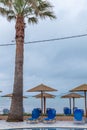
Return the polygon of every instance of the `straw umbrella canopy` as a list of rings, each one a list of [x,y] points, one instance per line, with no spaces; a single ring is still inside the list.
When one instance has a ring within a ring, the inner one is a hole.
[[[74,113],[75,102],[75,98],[80,98],[85,97],[76,93],[70,93],[62,96],[60,97],[62,98],[69,98],[70,106],[70,110],[71,108],[71,99],[73,99],[73,111]]]
[[[78,91],[83,91],[84,92],[85,102],[85,108],[86,118],[87,116],[87,103],[86,99],[87,101],[86,97],[87,85],[87,84],[83,84],[69,91],[73,92]]]
[[[47,92],[52,91],[57,91],[57,90],[46,85],[42,84],[41,84],[37,86],[26,91],[29,92],[41,92],[41,105],[42,115],[43,113],[43,93],[47,91]]]
[[[55,96],[51,94],[45,93],[43,93],[44,105],[44,113],[46,113],[46,98],[55,98]],[[32,97],[41,98],[41,94],[38,94]]]
[[[12,94],[8,94],[1,96],[4,97],[11,97],[12,99],[13,94],[11,93]],[[23,96],[23,98],[28,98],[25,96]]]

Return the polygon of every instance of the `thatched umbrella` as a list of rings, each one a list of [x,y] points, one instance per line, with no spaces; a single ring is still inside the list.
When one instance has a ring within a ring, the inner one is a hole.
[[[73,92],[78,91],[83,91],[84,92],[85,102],[85,108],[86,118],[87,116],[87,106],[86,101],[87,103],[86,98],[86,94],[87,88],[87,84],[83,84],[69,91]]]
[[[73,99],[73,112],[74,114],[75,102],[75,98],[80,98],[85,97],[76,93],[70,93],[62,96],[60,97],[62,98],[69,98],[70,106],[70,110],[71,108],[71,99]]]
[[[43,114],[43,93],[47,91],[57,91],[57,90],[46,85],[42,84],[39,85],[31,89],[27,90],[27,92],[41,92],[41,108]]]
[[[46,98],[55,98],[55,96],[51,94],[45,93],[43,93],[44,105],[44,113],[46,113]],[[41,98],[41,94],[38,94],[32,97]]]
[[[5,95],[1,96],[3,97],[11,97],[12,99],[13,94],[7,94]],[[23,98],[28,98],[25,96],[23,96]]]

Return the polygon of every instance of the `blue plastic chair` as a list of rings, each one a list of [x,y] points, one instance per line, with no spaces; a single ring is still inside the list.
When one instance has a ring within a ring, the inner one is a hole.
[[[57,120],[55,118],[56,116],[56,110],[52,108],[53,109],[50,108],[48,109],[47,110],[47,117],[43,119],[43,122],[46,123],[53,123]]]
[[[83,109],[76,109],[74,112],[74,123],[85,123],[84,116],[83,118],[84,114],[84,113]]]
[[[64,107],[64,115],[71,115],[71,109],[67,107]]]
[[[3,114],[8,114],[9,113],[9,109],[5,108],[3,110]]]
[[[38,108],[34,108],[36,109],[33,109],[32,113],[32,117],[31,118],[27,118],[27,121],[26,119],[27,123],[38,123],[40,115],[41,115],[41,110]]]
[[[49,110],[53,108],[47,108],[46,110],[46,114],[48,114]]]

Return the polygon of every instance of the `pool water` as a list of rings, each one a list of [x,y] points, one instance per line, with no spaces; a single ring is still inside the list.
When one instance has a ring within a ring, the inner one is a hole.
[[[17,128],[15,129],[3,129],[6,130],[87,130],[86,128]]]

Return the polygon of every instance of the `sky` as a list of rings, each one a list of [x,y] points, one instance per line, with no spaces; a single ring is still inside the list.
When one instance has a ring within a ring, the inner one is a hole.
[[[67,39],[68,40],[52,41],[43,43],[29,44],[25,45],[24,48],[24,95],[31,95],[31,93],[27,93],[26,90],[27,90],[38,85],[42,83],[54,88],[58,90],[55,94],[58,95],[65,93],[66,93],[73,88],[85,83],[87,83],[87,37],[81,37],[83,38]],[[87,33],[87,0],[47,0],[51,2],[53,6],[53,10],[57,18],[57,19],[53,20],[47,19],[43,20],[39,20],[39,23],[36,25],[32,25],[26,24],[25,35],[25,42],[28,42],[36,40],[40,40],[57,38],[70,36],[83,34]],[[3,90],[2,94],[12,93],[14,80],[15,55],[15,46],[0,46],[0,90]],[[13,40],[15,40],[15,22],[13,21],[9,23],[6,19],[1,16],[0,17],[0,44],[7,44],[12,43]]]

